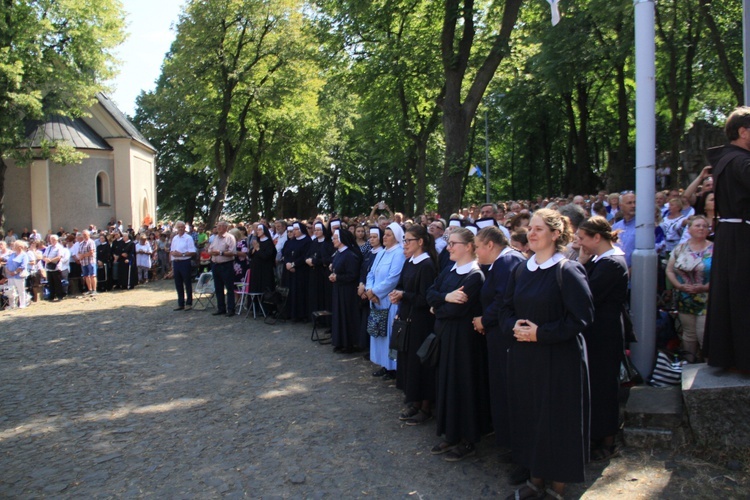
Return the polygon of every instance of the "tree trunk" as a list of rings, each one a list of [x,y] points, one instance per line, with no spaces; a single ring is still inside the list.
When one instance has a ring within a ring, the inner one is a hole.
[[[444,133],[446,145],[445,160],[439,192],[438,207],[441,214],[449,214],[460,208],[463,176],[461,170],[466,162],[466,150],[468,143],[471,123],[487,87],[499,65],[509,52],[509,41],[523,0],[505,0],[500,29],[485,57],[480,57],[481,63],[477,68],[472,81],[465,85],[464,80],[472,58],[472,47],[476,33],[474,21],[474,0],[446,0],[441,38],[441,55],[445,78],[445,94],[442,100]],[[457,41],[457,29],[461,31],[460,37]]]
[[[618,143],[617,152],[607,171],[607,187],[610,192],[620,190],[626,187],[634,187],[634,169],[630,168],[631,164],[630,158],[629,131],[630,126],[628,100],[626,86],[626,77],[625,73],[624,62],[617,62],[616,69],[617,101],[618,117]]]
[[[445,106],[443,110],[443,124],[445,132],[446,147],[445,152],[445,161],[442,174],[438,200],[438,210],[441,215],[453,213],[459,209],[463,190],[464,168],[466,162],[465,158],[469,139],[471,119],[466,116],[461,106]]]
[[[750,103],[744,103],[743,85],[734,73],[727,54],[725,45],[723,41],[723,36],[716,24],[710,10],[710,5],[713,0],[700,0],[699,4],[702,16],[708,27],[712,45],[716,50],[720,63],[721,68],[727,83],[735,96],[736,100],[738,106],[745,105],[750,105]]]
[[[426,189],[427,181],[426,177],[427,145],[426,140],[425,142],[418,144],[416,163],[416,193],[416,209],[414,214],[423,214],[426,207]]]
[[[216,196],[212,201],[210,205],[209,214],[206,227],[213,228],[219,220],[222,212],[227,193],[228,185],[228,178],[222,171],[221,173],[216,188]]]

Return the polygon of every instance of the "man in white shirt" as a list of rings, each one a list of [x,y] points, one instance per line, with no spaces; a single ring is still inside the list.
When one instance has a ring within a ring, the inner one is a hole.
[[[178,297],[178,307],[173,310],[177,311],[188,310],[192,309],[192,266],[191,261],[197,251],[192,236],[186,233],[186,224],[182,221],[177,221],[174,226],[177,233],[173,238],[171,244],[170,258],[172,263],[175,285]],[[185,299],[185,292],[187,292],[187,302]]]
[[[64,254],[63,250],[63,246],[59,243],[57,235],[53,234],[49,236],[50,244],[45,250],[43,258],[47,274],[47,278],[51,288],[51,301],[63,300],[65,295],[62,284],[62,272],[60,268],[60,262]]]

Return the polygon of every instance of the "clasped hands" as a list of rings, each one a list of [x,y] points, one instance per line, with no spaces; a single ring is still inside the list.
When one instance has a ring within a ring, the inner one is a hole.
[[[537,325],[529,320],[523,319],[518,319],[513,328],[514,336],[518,342],[537,342]]]

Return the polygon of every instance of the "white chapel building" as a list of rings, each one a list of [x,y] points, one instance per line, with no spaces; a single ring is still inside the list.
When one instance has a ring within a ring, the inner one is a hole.
[[[156,221],[156,180],[155,149],[106,95],[99,93],[95,104],[89,110],[90,116],[76,119],[56,116],[41,122],[31,123],[27,128],[27,136],[32,147],[39,147],[43,140],[66,142],[87,155],[80,165],[60,165],[47,160],[34,160],[30,166],[18,168],[9,160],[5,183],[5,230],[12,228],[19,235],[24,228],[35,229],[44,236],[50,228],[54,233],[61,227],[68,231],[75,227],[83,230],[91,224],[104,229],[110,219],[122,220],[124,227],[131,223],[136,231],[146,218]]]

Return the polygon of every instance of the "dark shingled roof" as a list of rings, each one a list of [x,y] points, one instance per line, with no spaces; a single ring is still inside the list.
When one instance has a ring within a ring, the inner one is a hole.
[[[45,121],[31,121],[26,124],[27,147],[40,148],[43,140],[55,142],[60,141],[68,144],[78,149],[111,150],[110,145],[103,139],[81,119],[75,119],[59,116],[51,116]]]
[[[97,96],[98,101],[102,106],[112,117],[127,133],[132,139],[147,147],[155,152],[156,148],[145,138],[129,120],[106,95],[102,93],[98,93]]]

